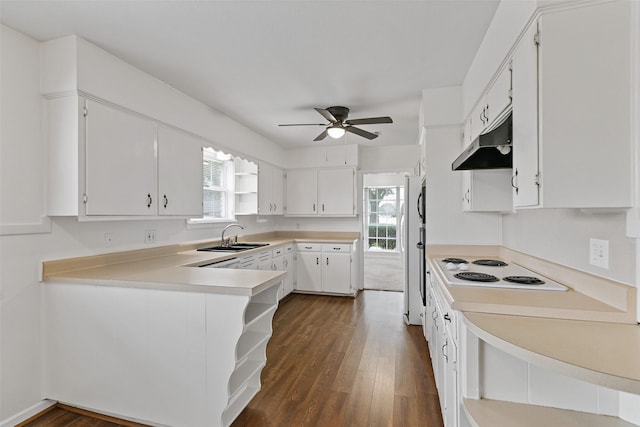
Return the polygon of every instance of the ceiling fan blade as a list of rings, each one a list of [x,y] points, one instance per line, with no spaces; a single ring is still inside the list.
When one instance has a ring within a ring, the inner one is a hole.
[[[328,134],[326,128],[322,133],[317,136],[313,141],[320,141],[326,138]]]
[[[393,123],[392,119],[390,117],[386,116],[384,117],[364,118],[360,119],[346,120],[345,123],[347,124],[354,125],[377,124]]]
[[[327,124],[317,124],[313,123],[315,124],[280,124],[277,126],[284,126],[282,127],[293,126],[327,126]]]
[[[335,118],[331,112],[325,109],[317,108],[313,108],[326,119],[332,123],[337,123],[337,119]]]
[[[371,140],[377,138],[378,136],[377,134],[369,132],[359,128],[351,126],[345,126],[345,130],[347,131],[363,137]]]

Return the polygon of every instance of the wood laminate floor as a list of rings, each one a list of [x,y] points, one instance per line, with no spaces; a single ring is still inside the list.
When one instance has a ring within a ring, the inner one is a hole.
[[[232,427],[257,426],[409,426],[437,427],[443,424],[426,342],[419,326],[405,326],[402,318],[403,294],[397,292],[363,291],[356,299],[295,294],[283,301],[274,318],[274,333],[267,349],[267,364],[262,374],[262,389],[233,423]]]
[[[363,426],[441,427],[443,423],[426,343],[419,326],[406,326],[402,319],[403,294],[398,292],[364,291],[357,298],[320,296],[296,294],[289,296],[282,302],[275,315],[273,325],[274,332],[267,349],[267,364],[262,374],[262,389],[233,423],[231,427],[263,427],[316,426],[320,427]],[[55,408],[38,419],[22,426],[27,427],[54,427],[63,426],[86,427],[132,426],[136,424],[109,418],[98,419],[88,414],[71,412],[66,408]]]

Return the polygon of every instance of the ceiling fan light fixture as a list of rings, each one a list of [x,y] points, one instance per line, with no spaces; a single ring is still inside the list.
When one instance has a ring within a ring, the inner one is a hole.
[[[327,133],[331,138],[338,139],[345,135],[345,131],[344,127],[341,126],[336,124],[336,125],[329,126],[327,129]]]

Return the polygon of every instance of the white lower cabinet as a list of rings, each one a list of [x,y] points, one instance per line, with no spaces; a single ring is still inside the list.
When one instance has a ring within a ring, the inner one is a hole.
[[[297,246],[297,256],[296,271],[297,275],[296,286],[296,291],[339,294],[354,294],[352,280],[354,265],[352,261],[352,244],[342,244],[300,243]]]
[[[280,286],[278,296],[280,300],[292,292],[294,288],[295,278],[294,249],[293,244],[283,246],[272,249],[272,262],[271,269],[275,271],[286,271],[287,275]]]
[[[459,358],[457,335],[457,314],[449,305],[438,290],[436,284],[431,286],[428,292],[426,310],[427,336],[436,385],[440,402],[442,415],[445,427],[455,427],[459,426],[460,402],[458,366]]]

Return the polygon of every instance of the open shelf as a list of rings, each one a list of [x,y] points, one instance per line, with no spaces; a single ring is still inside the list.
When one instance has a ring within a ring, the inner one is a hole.
[[[266,342],[270,338],[270,334],[265,333],[261,332],[244,332],[239,340],[236,351],[236,360],[240,360],[244,358],[257,348],[262,344]]]
[[[510,402],[485,399],[464,399],[463,408],[472,427],[514,426],[523,427],[558,426],[603,427],[636,427],[636,425],[615,417],[581,412],[577,411]]]
[[[245,322],[245,327],[249,327],[254,321],[268,313],[269,309],[275,309],[275,304],[264,303],[258,302],[252,302],[247,305],[245,313],[245,317],[244,324]]]
[[[232,396],[222,416],[222,426],[229,426],[242,411],[256,394],[257,394],[260,388],[260,384],[259,373],[258,376],[252,378],[245,384],[243,388],[239,389],[236,395]]]

